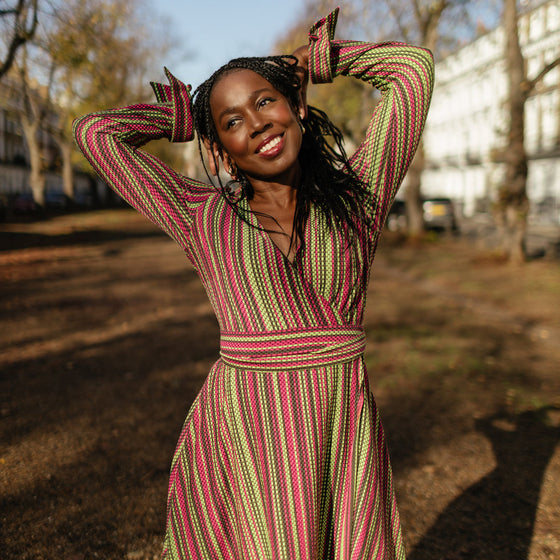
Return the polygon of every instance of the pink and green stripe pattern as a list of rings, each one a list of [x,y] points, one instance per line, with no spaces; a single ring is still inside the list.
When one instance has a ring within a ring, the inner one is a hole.
[[[360,327],[326,328],[302,329],[295,331],[268,331],[264,333],[221,333],[220,354],[223,362],[238,369],[250,369],[254,371],[271,371],[290,370],[338,364],[359,358],[365,350],[365,333]]]
[[[304,234],[305,242],[292,263],[285,258],[250,212],[247,223],[239,218],[214,187],[182,176],[140,148],[157,137],[183,142],[193,137],[189,89],[169,73],[170,86],[154,85],[158,101],[87,115],[74,123],[77,143],[98,174],[135,208],[157,224],[179,244],[196,269],[206,289],[221,329],[221,355],[189,410],[173,457],[168,496],[167,525],[163,555],[166,560],[190,559],[203,560],[401,560],[405,557],[385,438],[362,358],[365,340],[362,324],[369,275],[377,243],[390,205],[416,150],[427,114],[433,81],[433,60],[428,50],[396,43],[375,44],[334,40],[337,10],[316,24],[310,32],[310,75],[313,82],[327,82],[343,75],[365,80],[381,91],[381,99],[374,109],[365,138],[351,158],[351,165],[371,189],[366,206],[369,222],[358,233],[355,245],[348,247],[344,230],[328,228],[322,215],[312,207]],[[242,199],[240,209],[249,211],[248,202]]]

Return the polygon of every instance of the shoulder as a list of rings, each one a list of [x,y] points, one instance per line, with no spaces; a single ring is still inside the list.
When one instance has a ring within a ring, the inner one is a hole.
[[[184,175],[180,175],[184,196],[192,200],[199,199],[201,203],[220,195],[219,189],[212,184],[188,177]]]
[[[182,197],[185,204],[190,207],[196,210],[201,216],[206,215],[207,219],[211,215],[221,212],[224,208],[228,206],[228,202],[220,187],[208,182],[205,182],[185,177],[182,177],[183,181]]]

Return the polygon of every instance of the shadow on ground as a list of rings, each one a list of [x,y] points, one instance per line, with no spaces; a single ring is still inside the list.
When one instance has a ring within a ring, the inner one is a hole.
[[[3,560],[53,558],[84,560],[91,558],[124,558],[133,548],[159,550],[165,517],[165,499],[170,461],[183,419],[217,355],[218,330],[214,318],[209,315],[195,320],[161,322],[158,333],[146,332],[116,337],[108,343],[85,345],[79,349],[34,360],[23,360],[2,369],[0,388],[5,396],[9,390],[10,400],[2,399],[1,454],[3,461],[0,536],[0,556]]]
[[[493,470],[451,502],[409,555],[409,560],[463,560],[480,559],[505,560],[526,560],[530,549],[543,476],[552,455],[560,439],[560,427],[550,425],[547,416],[549,407],[514,415],[496,414],[476,421],[476,429],[490,440],[497,464]],[[456,530],[460,519],[461,531]]]
[[[8,251],[21,250],[30,248],[53,247],[66,247],[83,244],[94,245],[100,245],[110,241],[132,239],[141,240],[141,239],[157,237],[163,235],[161,232],[149,230],[145,231],[128,231],[110,230],[80,230],[74,232],[64,233],[53,235],[37,233],[33,233],[6,231],[0,232],[0,251]]]

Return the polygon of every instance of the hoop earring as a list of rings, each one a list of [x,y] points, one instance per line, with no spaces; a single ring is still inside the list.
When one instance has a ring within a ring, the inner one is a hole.
[[[237,180],[238,173],[238,169],[235,163],[235,162],[232,161],[229,167],[228,173],[234,181]]]

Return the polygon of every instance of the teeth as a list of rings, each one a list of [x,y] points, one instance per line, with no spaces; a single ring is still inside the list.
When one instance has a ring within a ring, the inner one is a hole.
[[[265,152],[271,149],[280,143],[281,139],[280,137],[276,137],[270,141],[260,148],[258,152],[260,153]]]

